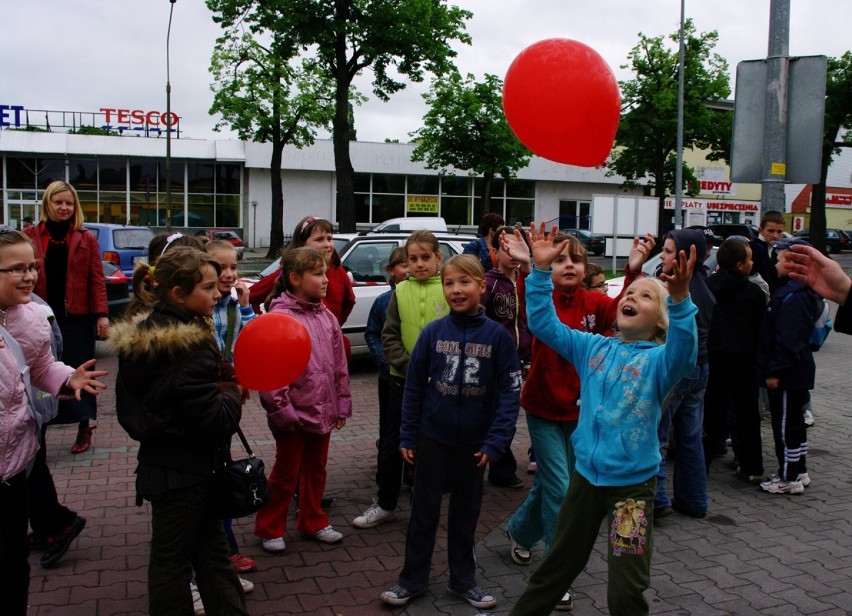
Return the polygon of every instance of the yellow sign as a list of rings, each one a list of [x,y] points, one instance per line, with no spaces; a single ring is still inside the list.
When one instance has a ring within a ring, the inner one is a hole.
[[[416,195],[408,195],[406,201],[406,211],[408,214],[417,213],[438,214],[439,209],[438,196]]]
[[[772,163],[770,172],[772,176],[773,175],[786,176],[786,163]]]

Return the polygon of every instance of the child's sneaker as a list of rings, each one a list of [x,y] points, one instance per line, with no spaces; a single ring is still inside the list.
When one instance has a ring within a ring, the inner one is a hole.
[[[234,564],[235,568],[238,573],[245,573],[253,571],[256,569],[256,562],[254,559],[238,554],[232,554],[230,557],[231,562]]]
[[[426,589],[416,590],[410,590],[398,584],[396,584],[381,594],[381,599],[384,603],[395,606],[403,606],[413,599],[426,593]]]
[[[465,591],[457,591],[447,586],[447,590],[449,594],[465,600],[473,607],[480,609],[489,609],[495,607],[497,603],[496,599],[491,595],[485,592],[482,588],[477,585]]]
[[[811,483],[811,479],[808,472],[798,474],[797,481],[801,482],[804,487],[808,487]],[[776,482],[780,481],[779,475],[775,474],[770,474],[766,481],[772,482]]]
[[[510,554],[512,559],[516,564],[525,566],[531,564],[531,553],[529,548],[520,545],[511,535],[507,528],[506,535],[510,541]]]
[[[262,540],[262,548],[266,551],[273,554],[281,553],[285,551],[286,545],[283,537],[278,537],[280,538],[266,539]]]
[[[335,544],[341,541],[343,537],[342,533],[338,532],[331,526],[327,526],[313,535],[314,539],[320,542],[328,544]]]
[[[774,477],[770,477],[770,479],[760,484],[760,488],[767,492],[775,494],[802,494],[804,491],[804,484],[800,481],[786,481],[782,480],[777,475]]]
[[[362,515],[357,517],[352,521],[352,525],[357,528],[363,529],[367,529],[375,527],[381,524],[397,520],[397,512],[394,510],[386,510],[380,507],[377,502],[374,502]]]
[[[569,591],[564,594],[562,598],[556,606],[554,611],[569,611],[573,610],[574,604],[573,597],[572,595],[573,591],[569,589]]]
[[[244,594],[250,594],[254,589],[254,583],[249,580],[243,578],[239,578],[240,583]]]
[[[814,416],[812,410],[808,408],[806,408],[803,413],[805,427],[812,427],[815,422]]]

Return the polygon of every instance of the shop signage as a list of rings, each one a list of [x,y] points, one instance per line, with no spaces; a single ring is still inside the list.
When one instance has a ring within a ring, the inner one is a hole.
[[[418,195],[408,195],[406,199],[406,214],[419,213],[438,214],[438,196]]]

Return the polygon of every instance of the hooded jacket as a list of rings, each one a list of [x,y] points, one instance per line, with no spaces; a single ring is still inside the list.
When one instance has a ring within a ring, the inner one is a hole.
[[[151,312],[111,325],[108,344],[118,355],[118,370],[116,378],[116,407],[120,423],[126,417],[144,418],[150,430],[140,441],[138,459],[140,467],[144,465],[171,470],[201,478],[212,476],[221,449],[227,446],[236,430],[226,411],[239,423],[242,408],[239,395],[230,377],[233,373],[227,363],[224,371],[220,351],[207,323],[166,303],[157,303]]]
[[[699,264],[703,264],[707,250],[706,237],[702,231],[689,229],[672,231],[667,234],[666,238],[670,238],[674,241],[677,252],[684,251],[688,258],[692,246],[696,246],[696,263],[695,272],[689,282],[689,294],[693,304],[699,309],[696,318],[698,334],[698,351],[697,364],[700,365],[708,362],[707,341],[715,303],[715,298],[707,285],[705,272]]]
[[[11,349],[4,345],[0,350],[0,480],[6,480],[25,470],[38,451],[39,428],[37,419],[30,413],[27,403],[27,396],[19,365]],[[55,396],[59,393],[68,377],[74,372],[73,368],[55,360],[51,348],[51,330],[44,313],[39,306],[31,303],[10,306],[6,312],[5,328],[21,347],[29,371],[32,385]]]
[[[716,300],[708,336],[708,352],[733,356],[746,357],[748,362],[753,365],[757,347],[759,330],[766,308],[765,296],[762,290],[745,275],[721,269],[709,277],[707,283]]]
[[[480,300],[486,311],[486,316],[503,326],[512,337],[515,342],[519,358],[523,361],[529,361],[531,348],[531,338],[526,321],[526,314],[521,305],[523,278],[518,272],[514,283],[498,268],[493,268],[485,273],[486,288]]]
[[[310,356],[304,372],[287,387],[260,393],[260,400],[267,413],[267,421],[273,435],[297,429],[316,434],[329,434],[338,420],[350,417],[352,413],[352,403],[346,356],[341,328],[332,312],[320,302],[305,301],[286,292],[271,302],[269,312],[287,314],[297,319],[307,329],[311,342]],[[281,349],[283,361],[287,350]]]
[[[400,444],[402,448],[417,449],[420,434],[445,445],[476,445],[494,461],[506,451],[513,436],[518,413],[521,376],[519,362],[513,341],[504,328],[485,316],[482,307],[475,316],[451,312],[446,316],[430,323],[423,329],[411,354],[404,392]]]
[[[667,299],[670,321],[665,345],[649,342],[630,342],[577,331],[559,322],[551,299],[552,287],[549,271],[533,270],[526,283],[528,319],[531,332],[576,366],[582,385],[580,396],[582,411],[571,440],[576,457],[576,470],[595,486],[627,486],[646,481],[657,474],[661,458],[657,433],[663,402],[678,381],[692,371],[696,364],[696,309],[688,297],[677,304]]]

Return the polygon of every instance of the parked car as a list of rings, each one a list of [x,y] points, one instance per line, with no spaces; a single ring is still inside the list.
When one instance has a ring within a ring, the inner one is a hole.
[[[718,236],[724,240],[728,237],[733,235],[737,235],[752,239],[757,239],[759,235],[758,228],[753,225],[733,223],[726,223],[724,224],[713,224],[708,227],[714,235]]]
[[[660,265],[662,257],[661,252],[649,258],[642,267],[642,272],[647,276],[653,276],[656,270]],[[607,281],[608,285],[607,294],[611,297],[617,297],[622,291],[625,279],[625,277],[621,276]],[[708,275],[714,272],[717,267],[717,257],[718,247],[712,247],[710,256],[705,261],[703,265],[705,271]]]
[[[839,253],[843,251],[852,249],[846,235],[843,231],[836,229],[826,229],[825,237],[826,241],[825,249],[827,253]],[[794,233],[794,237],[808,241],[810,241],[810,232],[808,228]]]
[[[715,234],[711,228],[707,226],[697,225],[693,225],[686,228],[688,229],[695,230],[699,230],[703,232],[707,241],[713,246],[719,246],[723,242],[725,238]]]
[[[96,238],[100,247],[102,260],[110,263],[122,271],[128,280],[132,280],[133,271],[136,261],[147,258],[149,243],[156,233],[148,227],[100,223],[84,223],[84,227],[92,233]]]
[[[585,229],[577,229],[572,228],[568,229],[560,229],[560,232],[570,234],[579,240],[588,253],[599,256],[604,254],[606,243],[606,239],[604,235],[594,234]]]
[[[110,320],[116,320],[122,317],[128,305],[131,301],[128,288],[129,282],[123,271],[111,263],[104,261],[102,262],[106,288],[108,311]]]
[[[349,338],[353,356],[365,355],[369,353],[364,337],[368,316],[375,298],[389,290],[388,278],[384,268],[393,250],[404,245],[410,233],[397,233],[381,232],[375,233],[356,234],[338,251],[343,265],[347,269],[352,280],[356,303],[343,328],[343,333]],[[475,235],[435,233],[444,259],[462,252],[466,244],[476,239]],[[255,277],[242,279],[248,286],[279,269],[279,260],[274,260]]]
[[[245,249],[244,243],[240,237],[235,231],[226,229],[204,229],[199,231],[194,235],[198,236],[205,236],[210,240],[223,240],[232,244],[235,248],[239,258],[243,256]]]

